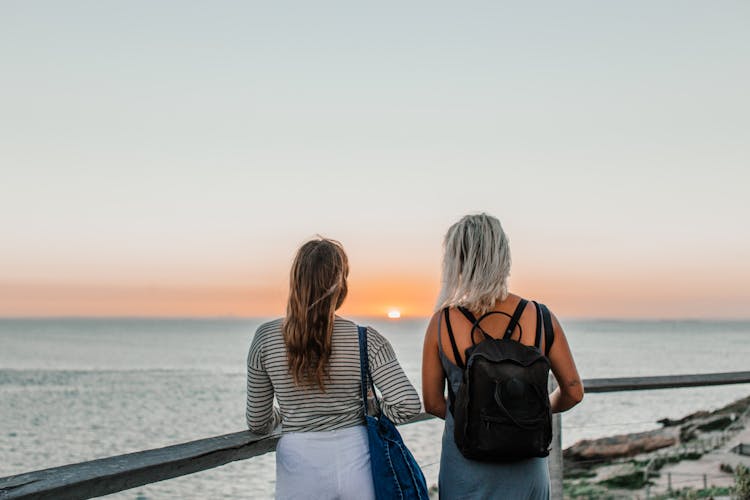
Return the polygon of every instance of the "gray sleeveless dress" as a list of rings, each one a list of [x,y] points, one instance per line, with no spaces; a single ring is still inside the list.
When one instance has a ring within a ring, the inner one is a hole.
[[[448,500],[469,499],[548,500],[550,495],[550,483],[547,458],[534,458],[508,463],[489,463],[466,459],[459,451],[454,440],[454,422],[450,410],[446,411],[439,476],[439,495],[441,499]],[[454,393],[458,392],[462,378],[462,370],[446,358],[442,348],[440,322],[438,322],[438,343],[441,362]]]

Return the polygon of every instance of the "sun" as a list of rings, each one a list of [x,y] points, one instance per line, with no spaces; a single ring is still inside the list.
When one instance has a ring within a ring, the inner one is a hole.
[[[400,310],[396,309],[390,309],[387,314],[388,318],[393,319],[398,319],[402,316]]]

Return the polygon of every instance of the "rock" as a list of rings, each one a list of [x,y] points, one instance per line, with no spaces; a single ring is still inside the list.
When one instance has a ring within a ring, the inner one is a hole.
[[[576,461],[599,460],[608,460],[617,458],[628,457],[675,445],[679,442],[679,429],[669,428],[665,428],[647,432],[619,435],[598,439],[580,441],[563,451],[563,455],[566,460]]]
[[[736,420],[735,415],[722,415],[724,416],[719,416],[697,423],[697,430],[704,432],[720,430],[723,430]]]
[[[686,442],[697,438],[700,433],[715,431],[720,431],[726,429],[729,425],[735,421],[736,417],[732,414],[720,414],[709,417],[694,420],[680,428],[680,438],[681,442]]]
[[[698,411],[680,419],[674,420],[666,418],[657,421],[665,426],[675,426],[692,423],[692,421],[709,419],[712,417],[731,415],[734,419],[736,414],[741,414],[750,407],[750,396],[743,398],[735,401],[719,409],[710,412],[708,411]]]
[[[665,418],[659,421],[665,427],[661,429],[647,432],[619,435],[598,439],[580,441],[563,451],[566,472],[583,477],[591,477],[592,470],[613,460],[630,457],[687,442],[701,437],[705,433],[712,434],[717,431],[725,429],[730,423],[737,419],[737,414],[743,414],[750,406],[750,395],[715,411],[699,411],[677,420]]]
[[[676,426],[684,424],[698,418],[705,418],[710,416],[710,412],[706,411],[699,411],[684,417],[680,419],[674,420],[667,418],[656,421],[666,427],[672,426]]]

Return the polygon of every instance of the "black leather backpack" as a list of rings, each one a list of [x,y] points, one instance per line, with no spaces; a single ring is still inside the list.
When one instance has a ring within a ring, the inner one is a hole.
[[[533,457],[548,456],[552,435],[551,415],[548,390],[549,361],[547,355],[554,339],[551,316],[545,305],[534,302],[537,313],[535,346],[527,346],[510,338],[528,301],[521,299],[502,338],[494,339],[481,328],[480,322],[490,314],[508,314],[493,310],[477,319],[465,308],[458,309],[474,325],[471,332],[472,346],[466,349],[464,364],[457,347],[446,308],[444,314],[456,364],[463,370],[462,384],[457,394],[453,394],[452,389],[448,383],[451,410],[455,423],[454,439],[460,452],[468,459],[494,462],[513,461]],[[478,343],[474,343],[474,333],[478,328],[484,338]],[[546,353],[541,352],[542,324],[544,329]]]

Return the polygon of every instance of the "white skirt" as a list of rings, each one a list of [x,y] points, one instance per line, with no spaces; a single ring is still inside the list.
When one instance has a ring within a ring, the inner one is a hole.
[[[323,500],[340,499],[375,500],[370,464],[367,431],[363,425],[332,431],[287,433],[282,435],[276,449],[276,499],[310,499]]]

